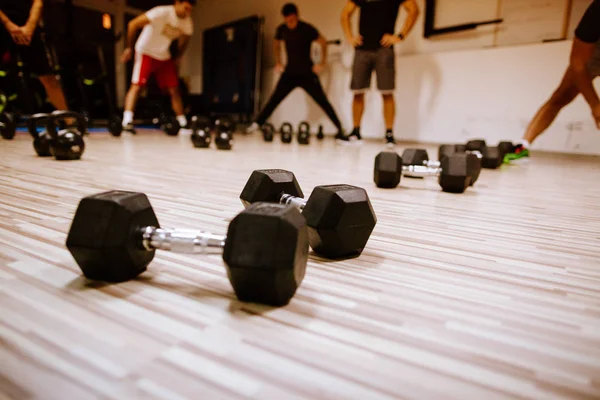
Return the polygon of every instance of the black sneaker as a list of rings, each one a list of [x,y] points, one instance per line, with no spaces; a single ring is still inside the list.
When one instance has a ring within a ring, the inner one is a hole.
[[[396,142],[394,138],[393,133],[389,132],[387,134],[386,132],[385,139],[386,145],[389,147],[394,147],[396,144]]]
[[[345,145],[349,144],[349,139],[348,137],[344,135],[343,131],[339,131],[336,135],[335,137],[336,143],[340,144]]]
[[[362,144],[362,138],[359,130],[355,128],[352,132],[348,137],[348,141],[349,141],[354,144]]]
[[[123,126],[123,132],[127,132],[131,134],[136,134],[136,131],[134,127],[133,123],[129,123]]]

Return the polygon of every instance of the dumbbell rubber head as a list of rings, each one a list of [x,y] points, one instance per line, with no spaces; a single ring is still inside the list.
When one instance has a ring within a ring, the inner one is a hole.
[[[475,139],[477,140],[472,140],[466,143],[466,150],[473,151],[478,151],[482,154],[484,154],[487,147],[486,141],[482,139]]]
[[[109,120],[108,122],[108,126],[107,127],[112,136],[116,137],[120,137],[121,136],[123,131],[122,120],[121,116],[117,115],[113,115]]]
[[[240,198],[244,206],[247,207],[254,203],[260,202],[279,203],[281,194],[287,194],[296,197],[304,198],[304,196],[299,184],[292,172],[285,170],[275,169],[269,170],[257,170],[253,171],[241,193]]]
[[[377,187],[382,188],[394,188],[399,185],[402,175],[403,160],[396,152],[381,152],[375,157],[374,176],[374,181]]]
[[[427,151],[424,149],[420,149],[410,148],[404,150],[401,157],[403,161],[403,165],[408,166],[422,166],[427,161],[429,161],[429,157]]]
[[[238,299],[242,301],[281,306],[287,304],[294,294],[304,278],[308,254],[308,232],[305,219],[296,208],[279,204],[255,203],[234,218],[229,227],[223,257],[227,267],[228,276]]]
[[[484,153],[482,153],[483,157],[481,163],[483,168],[490,169],[495,169],[502,165],[504,158],[504,154],[499,147],[487,147]]]
[[[11,140],[15,138],[16,132],[16,120],[15,116],[11,113],[0,113],[0,123],[2,124],[0,127],[0,134],[4,140]]]
[[[474,172],[477,167],[477,157],[473,154],[457,153],[452,155],[444,157],[441,161],[441,167],[442,171],[438,179],[440,185],[443,191],[451,193],[462,193],[470,186]]]
[[[498,148],[499,148],[503,156],[507,154],[512,153],[514,152],[515,146],[512,142],[507,141],[503,141],[498,144]]]
[[[175,116],[164,117],[164,122],[162,123],[161,128],[168,136],[176,136],[178,135],[181,128],[180,124]]]
[[[367,243],[377,221],[376,216],[367,193],[363,188],[347,185],[327,185],[316,187],[309,198],[303,212],[309,228],[309,242],[311,247],[316,253],[331,259],[360,255]]]
[[[81,200],[77,209],[68,234],[66,245],[85,276],[90,279],[111,282],[120,282],[132,279],[144,272],[154,256],[154,251],[148,251],[135,242],[136,230],[147,226],[160,227],[156,216],[146,195],[141,193],[118,191],[111,191],[86,197]]]

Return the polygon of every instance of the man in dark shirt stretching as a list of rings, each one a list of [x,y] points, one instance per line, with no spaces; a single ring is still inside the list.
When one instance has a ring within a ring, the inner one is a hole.
[[[55,73],[53,73],[39,29],[37,29],[43,7],[43,0],[0,0],[0,20],[4,28],[0,28],[0,59],[8,52],[12,63],[16,62],[16,56],[20,57],[30,72],[36,74],[43,85],[52,104],[59,110],[66,110],[67,106],[63,92]]]
[[[600,129],[600,102],[598,94],[593,85],[594,78],[600,75],[600,0],[593,0],[576,29],[570,56],[570,62],[560,84],[549,99],[538,111],[530,123],[520,143],[516,145],[513,153],[506,155],[505,160],[509,161],[529,156],[529,148],[533,141],[549,127],[563,108],[569,104],[581,93],[590,107],[592,116],[598,129]]]
[[[346,140],[361,141],[360,128],[361,121],[364,110],[364,92],[370,88],[372,71],[375,70],[377,77],[377,86],[383,97],[384,113],[386,128],[386,142],[393,147],[395,143],[393,132],[393,127],[395,115],[395,103],[393,93],[395,89],[395,57],[393,46],[405,39],[412,29],[419,15],[419,10],[416,0],[348,0],[341,17],[342,26],[347,40],[356,48],[352,75],[351,88],[354,92],[353,108],[354,130]],[[404,27],[399,34],[393,34],[401,5],[408,14]],[[359,36],[354,36],[351,27],[351,17],[358,8],[360,8]]]
[[[277,28],[275,39],[274,48],[277,72],[283,72],[277,86],[268,102],[253,124],[248,128],[248,132],[254,131],[264,124],[276,108],[294,88],[300,87],[306,91],[325,112],[338,130],[337,138],[344,137],[342,126],[320,83],[317,74],[321,72],[326,64],[327,50],[327,45],[326,41],[313,26],[300,20],[296,4],[289,3],[284,5],[282,12],[285,22]],[[322,51],[322,62],[314,66],[311,57],[311,45],[315,40],[320,44]],[[288,61],[284,71],[281,61],[281,51],[282,43],[285,43]]]

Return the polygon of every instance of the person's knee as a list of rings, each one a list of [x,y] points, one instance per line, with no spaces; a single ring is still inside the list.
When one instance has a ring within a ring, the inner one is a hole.
[[[134,84],[132,84],[129,89],[128,92],[128,94],[138,94],[141,89],[141,86]]]
[[[354,96],[354,101],[357,102],[364,102],[364,93],[360,92],[362,93],[355,93]]]
[[[394,95],[391,93],[383,93],[382,96],[384,102],[394,102]]]
[[[179,88],[177,87],[173,87],[168,89],[169,95],[173,98],[177,98],[181,97]]]
[[[560,108],[565,107],[573,101],[577,95],[578,91],[575,87],[574,88],[570,88],[566,90],[557,90],[551,97],[547,103],[553,107]]]

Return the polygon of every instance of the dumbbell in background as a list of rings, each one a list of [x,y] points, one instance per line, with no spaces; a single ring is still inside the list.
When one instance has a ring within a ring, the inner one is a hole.
[[[310,245],[316,254],[332,259],[359,256],[364,249],[377,222],[376,216],[367,193],[363,188],[347,185],[333,185],[319,186],[314,189],[308,200],[303,199],[304,195],[293,173],[289,171],[278,169],[253,171],[240,195],[241,202],[247,207],[251,204],[258,202],[266,202],[292,204],[301,210],[307,221]]]
[[[476,171],[480,165],[480,161],[475,154],[455,154],[441,158],[439,167],[415,166],[404,166],[402,158],[396,152],[380,152],[375,159],[374,172],[374,181],[377,187],[382,188],[394,188],[398,186],[403,175],[422,178],[427,177],[437,177],[439,184],[444,192],[455,193],[463,193],[471,184],[473,175],[478,174]]]
[[[430,168],[440,168],[442,159],[447,156],[451,156],[458,153],[454,145],[440,145],[438,152],[438,161],[431,161],[426,150],[425,149],[409,148],[404,150],[401,157],[402,161],[404,167],[413,166],[422,166]],[[462,153],[473,154],[476,156],[478,161],[476,165],[472,170],[471,181],[471,187],[478,181],[482,166],[481,164],[482,156],[479,152],[473,151],[462,151]],[[408,172],[404,175],[407,177],[415,177],[420,178],[417,176],[413,176]]]
[[[283,205],[258,202],[240,213],[231,221],[226,236],[218,236],[207,232],[185,229],[166,229],[161,227],[146,195],[142,193],[119,191],[112,191],[85,197],[80,201],[67,237],[66,245],[85,276],[90,279],[111,282],[121,282],[133,279],[144,272],[154,257],[156,249],[188,254],[221,252],[228,276],[238,300],[277,306],[286,305],[293,296],[304,278],[309,246],[306,221],[296,208]]]
[[[503,164],[505,155],[514,151],[514,143],[507,141],[502,141],[496,146],[487,146],[486,141],[481,139],[469,141],[467,144],[453,144],[443,145],[449,149],[453,148],[454,152],[476,151],[482,154],[482,168],[489,169],[496,169]]]

